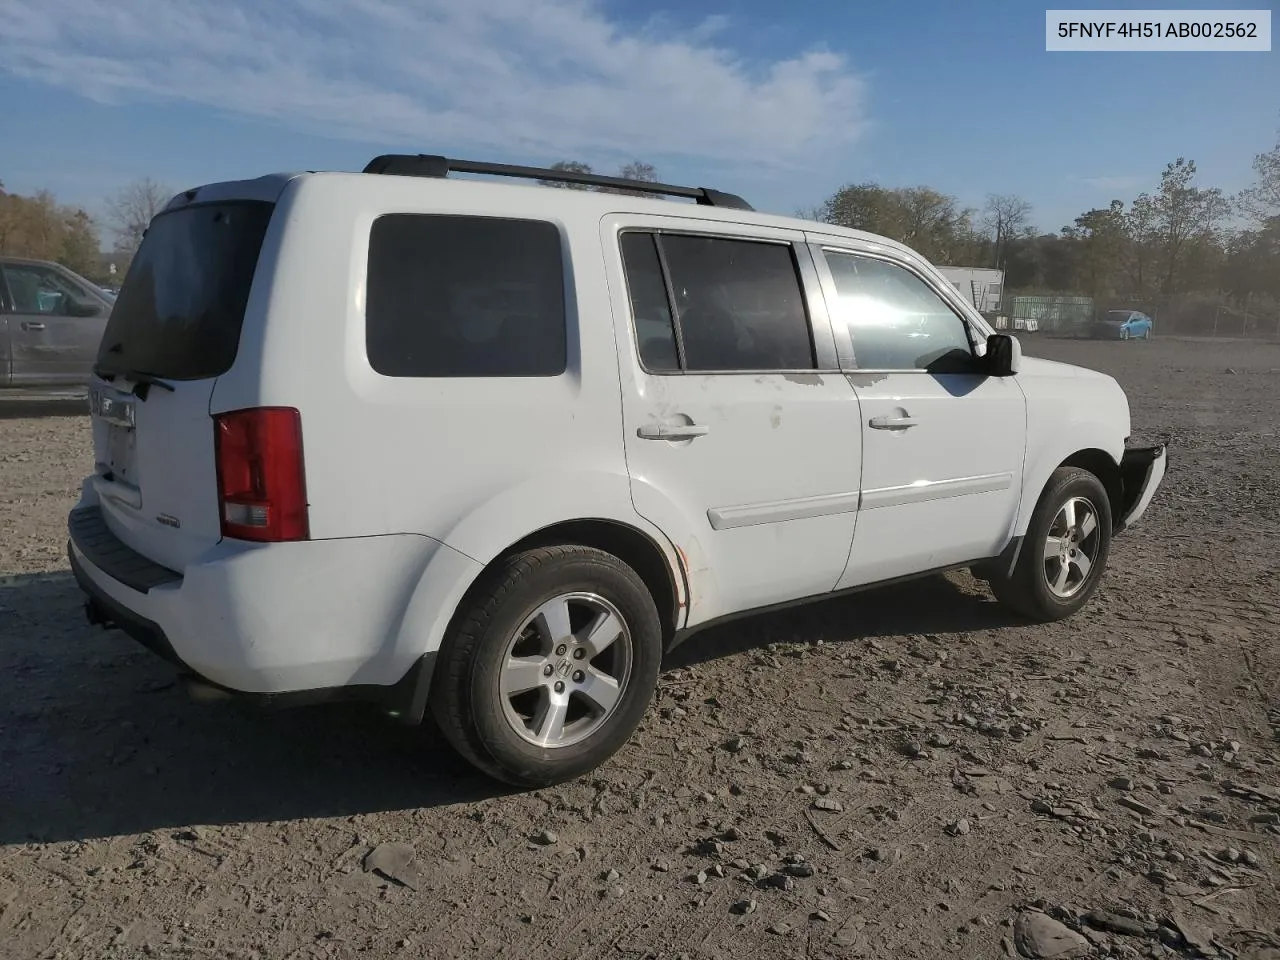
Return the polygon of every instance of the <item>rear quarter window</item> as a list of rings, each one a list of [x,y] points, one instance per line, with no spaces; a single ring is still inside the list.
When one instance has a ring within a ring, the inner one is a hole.
[[[567,368],[566,300],[561,235],[555,224],[544,221],[446,215],[390,214],[376,218],[370,232],[366,308],[366,350],[371,367],[380,374],[392,377],[540,377],[561,375]]]

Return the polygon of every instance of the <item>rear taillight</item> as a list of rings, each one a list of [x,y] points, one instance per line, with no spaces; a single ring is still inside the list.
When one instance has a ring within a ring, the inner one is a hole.
[[[215,439],[221,532],[224,537],[263,542],[306,540],[309,534],[300,416],[294,408],[262,407],[215,415]]]

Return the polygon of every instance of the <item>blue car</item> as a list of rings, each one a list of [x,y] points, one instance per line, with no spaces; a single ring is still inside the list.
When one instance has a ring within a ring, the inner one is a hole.
[[[1093,325],[1093,336],[1097,338],[1126,340],[1133,339],[1150,339],[1153,323],[1149,316],[1138,311],[1128,310],[1114,310],[1108,312]]]

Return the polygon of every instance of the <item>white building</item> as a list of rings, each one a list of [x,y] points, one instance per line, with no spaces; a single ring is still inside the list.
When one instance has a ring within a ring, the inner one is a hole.
[[[954,266],[938,266],[939,270],[953,286],[981,312],[992,313],[998,311],[1003,292],[1004,272],[998,269]]]

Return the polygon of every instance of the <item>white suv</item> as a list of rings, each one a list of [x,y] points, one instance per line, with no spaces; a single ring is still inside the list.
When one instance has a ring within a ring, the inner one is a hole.
[[[336,695],[370,699],[414,723],[430,708],[452,744],[484,772],[520,785],[548,784],[580,775],[607,759],[633,734],[652,695],[664,648],[724,617],[954,567],[972,567],[1007,605],[1036,620],[1060,619],[1078,610],[1098,587],[1112,536],[1141,516],[1165,473],[1164,446],[1128,447],[1129,405],[1114,379],[1085,369],[1021,357],[1016,339],[993,332],[932,266],[897,242],[828,225],[758,214],[739,198],[715,191],[434,157],[383,156],[360,173],[305,173],[202,186],[175,197],[155,219],[131,268],[102,339],[91,394],[96,466],[70,519],[70,561],[95,623],[116,625],[185,669],[203,689],[308,699]],[[447,178],[449,171],[571,183],[576,190]]]

